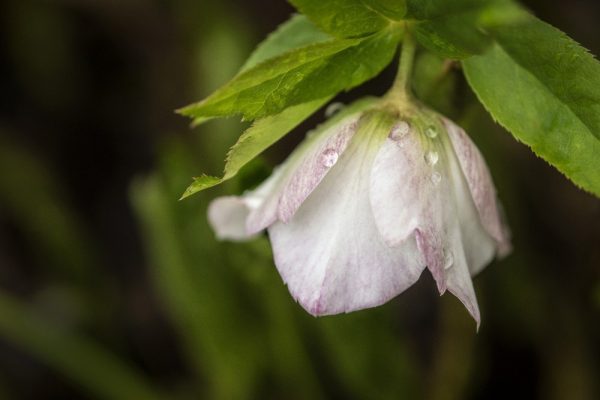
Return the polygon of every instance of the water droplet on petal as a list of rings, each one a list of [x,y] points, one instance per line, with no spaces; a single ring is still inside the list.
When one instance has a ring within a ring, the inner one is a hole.
[[[326,108],[325,113],[325,117],[327,118],[331,117],[342,109],[344,108],[344,104],[340,102],[336,102],[329,104]]]
[[[394,125],[390,132],[389,137],[392,140],[397,141],[397,142],[402,140],[403,138],[407,136],[410,131],[411,128],[407,121],[400,121],[395,125]]]
[[[434,172],[433,172],[430,178],[432,183],[435,185],[438,185],[441,181],[442,177],[440,173],[436,171]]]
[[[321,163],[327,168],[329,168],[336,164],[337,161],[339,156],[337,151],[334,149],[326,149],[321,155]]]
[[[425,133],[428,137],[433,139],[433,138],[437,137],[438,133],[435,127],[428,127],[425,131]]]
[[[453,266],[454,262],[454,257],[452,252],[448,250],[448,251],[443,252],[445,253],[444,258],[444,269],[447,270]]]
[[[425,155],[425,160],[428,165],[433,166],[438,162],[439,158],[439,156],[437,152],[435,151],[428,151]]]

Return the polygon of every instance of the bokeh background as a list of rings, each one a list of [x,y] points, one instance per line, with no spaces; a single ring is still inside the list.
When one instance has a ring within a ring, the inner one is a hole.
[[[483,318],[480,333],[458,300],[449,295],[439,297],[428,273],[424,273],[419,283],[383,307],[345,315],[315,319],[304,312],[288,294],[275,269],[266,236],[245,244],[217,243],[206,222],[205,211],[210,198],[226,193],[239,193],[260,181],[302,138],[307,129],[323,120],[322,111],[271,149],[234,180],[182,202],[177,201],[193,175],[221,172],[224,155],[245,126],[234,119],[212,122],[194,130],[172,110],[205,96],[232,77],[254,45],[294,11],[284,0],[3,0],[0,4],[0,399],[27,399],[600,399],[600,202],[582,191],[489,120],[455,67],[440,76],[438,88],[416,88],[425,99],[467,128],[487,158],[514,235],[514,253],[489,267],[474,280]],[[567,32],[595,54],[600,54],[600,4],[595,0],[549,1],[531,0],[525,4],[542,18]],[[393,66],[376,79],[337,100],[347,102],[365,94],[383,94],[394,76]],[[437,89],[454,93],[447,99],[436,95]],[[416,74],[432,74],[423,67]]]

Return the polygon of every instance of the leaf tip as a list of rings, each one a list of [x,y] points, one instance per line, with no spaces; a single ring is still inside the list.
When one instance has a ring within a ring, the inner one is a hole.
[[[184,192],[179,199],[179,201],[183,200],[189,197],[194,194],[209,188],[217,185],[223,181],[223,178],[216,177],[207,175],[203,175],[199,177],[193,177],[194,181]]]

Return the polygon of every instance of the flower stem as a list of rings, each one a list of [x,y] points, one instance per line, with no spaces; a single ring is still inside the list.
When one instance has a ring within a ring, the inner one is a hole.
[[[404,100],[410,97],[410,80],[413,66],[416,47],[414,40],[407,26],[403,39],[398,70],[395,80],[392,87],[388,92],[388,96],[400,100]]]

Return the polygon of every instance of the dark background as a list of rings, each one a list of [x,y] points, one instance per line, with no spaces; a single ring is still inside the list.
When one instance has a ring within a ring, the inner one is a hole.
[[[284,0],[170,0],[3,0],[0,4],[0,399],[118,398],[231,399],[384,398],[471,399],[598,399],[600,387],[600,202],[579,189],[488,119],[456,70],[451,73],[456,89],[448,113],[470,131],[489,163],[514,236],[514,254],[491,265],[474,280],[483,318],[479,334],[460,303],[448,294],[439,298],[427,273],[413,288],[381,308],[315,320],[294,303],[274,269],[266,237],[247,244],[216,243],[204,216],[209,199],[219,194],[238,192],[260,180],[302,137],[304,132],[322,119],[322,112],[278,144],[233,181],[183,202],[176,201],[192,176],[204,172],[219,174],[227,150],[244,127],[235,120],[216,121],[194,130],[172,110],[199,99],[230,78],[256,43],[294,12]],[[600,3],[594,0],[552,2],[532,0],[525,5],[596,54],[600,54]],[[383,94],[394,76],[394,65],[376,79],[339,99],[346,102],[363,94]]]

